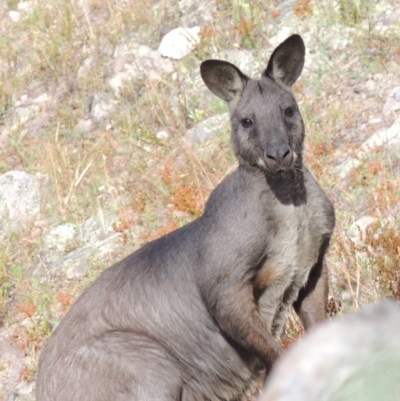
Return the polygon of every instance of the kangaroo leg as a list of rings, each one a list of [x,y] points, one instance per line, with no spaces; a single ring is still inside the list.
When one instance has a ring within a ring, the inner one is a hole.
[[[183,381],[179,367],[163,346],[148,336],[127,331],[113,331],[104,333],[96,339],[92,339],[70,353],[68,358],[61,359],[60,363],[52,367],[63,375],[63,380],[56,381],[56,386],[48,382],[43,388],[41,401],[69,401],[73,400],[100,401],[181,401]]]
[[[328,271],[327,266],[324,260],[324,257],[329,244],[329,239],[326,239],[321,246],[318,260],[312,269],[306,284],[300,291],[297,299],[293,304],[295,310],[302,322],[305,329],[307,330],[313,325],[326,319],[327,313],[328,291],[329,291],[328,280]]]
[[[135,392],[130,394],[130,398],[121,398],[121,401],[185,401],[183,393],[182,387],[172,381],[166,380],[166,377],[161,380],[157,377],[153,377],[149,376],[151,377],[144,378],[141,384],[137,388]],[[167,372],[164,373],[167,375]]]
[[[254,297],[252,284],[242,282],[223,286],[223,288],[216,288],[219,286],[214,286],[214,290],[212,296],[214,299],[213,305],[218,306],[213,308],[212,313],[222,331],[240,347],[252,353],[260,358],[263,362],[268,371],[281,352],[280,346],[270,332],[267,325],[263,321],[258,310]]]
[[[105,341],[101,344],[104,348],[111,339],[110,356],[118,355],[116,364],[120,372],[115,375],[120,379],[117,383],[115,391],[121,394],[121,401],[182,401],[182,388],[183,384],[180,369],[163,346],[149,338],[131,333],[114,333],[109,334],[110,340]],[[126,380],[122,379],[124,375],[126,375]],[[115,371],[112,366],[109,367]]]

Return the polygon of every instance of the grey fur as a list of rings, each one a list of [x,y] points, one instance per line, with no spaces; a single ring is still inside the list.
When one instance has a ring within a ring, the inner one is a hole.
[[[202,216],[193,222],[146,245],[125,259],[106,270],[77,300],[53,334],[41,356],[37,384],[37,401],[134,401],[171,401],[242,400],[256,388],[281,352],[279,342],[288,309],[293,303],[306,328],[325,317],[327,288],[326,273],[323,260],[334,225],[334,209],[320,187],[302,163],[302,150],[304,135],[303,122],[293,95],[281,82],[287,82],[285,74],[293,78],[293,71],[301,71],[304,55],[304,46],[300,36],[286,41],[274,52],[279,55],[279,84],[274,77],[264,73],[259,81],[251,80],[232,64],[214,60],[205,61],[201,67],[202,78],[213,92],[228,102],[231,114],[233,147],[240,164],[238,169],[223,180],[211,194]],[[303,55],[299,60],[281,56],[294,53]]]

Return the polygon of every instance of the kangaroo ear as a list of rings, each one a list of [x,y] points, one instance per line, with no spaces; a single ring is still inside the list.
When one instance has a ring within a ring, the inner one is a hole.
[[[269,61],[267,68],[264,73],[265,76],[269,77],[278,83],[290,88],[298,78],[302,71],[304,63],[305,47],[303,40],[299,35],[294,34],[281,43],[274,51]]]
[[[234,100],[239,98],[248,79],[238,68],[229,62],[218,60],[206,60],[201,64],[200,69],[201,75],[203,80],[209,89],[217,96],[231,104]]]

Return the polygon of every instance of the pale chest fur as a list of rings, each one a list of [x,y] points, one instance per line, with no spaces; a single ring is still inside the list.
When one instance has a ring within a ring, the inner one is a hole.
[[[299,290],[307,281],[310,271],[317,261],[321,244],[321,235],[318,228],[318,221],[313,221],[306,205],[296,207],[292,205],[279,205],[280,211],[275,216],[285,216],[285,218],[275,222],[276,226],[276,232],[274,236],[268,238],[265,261],[260,268],[256,277],[255,286],[261,294],[260,307],[264,320],[276,337],[280,336],[286,316],[286,312],[297,297]]]

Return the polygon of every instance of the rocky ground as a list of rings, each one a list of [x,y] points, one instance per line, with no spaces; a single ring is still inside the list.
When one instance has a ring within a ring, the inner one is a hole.
[[[399,198],[400,178],[400,6],[395,0],[342,1],[273,1],[268,4],[204,0],[129,2],[121,0],[110,2],[79,0],[75,2],[0,0],[0,316],[0,400],[32,400],[39,349],[78,294],[100,271],[144,243],[186,223],[200,214],[209,191],[236,165],[229,144],[228,118],[225,107],[207,89],[199,76],[199,63],[206,58],[221,58],[236,64],[244,72],[255,77],[262,71],[273,48],[292,33],[301,33],[307,48],[305,69],[295,89],[307,129],[306,161],[334,203],[337,214],[336,230],[329,256],[332,314],[353,310],[388,295],[400,298],[400,241]],[[289,343],[299,332],[294,322],[288,325],[286,339]]]

